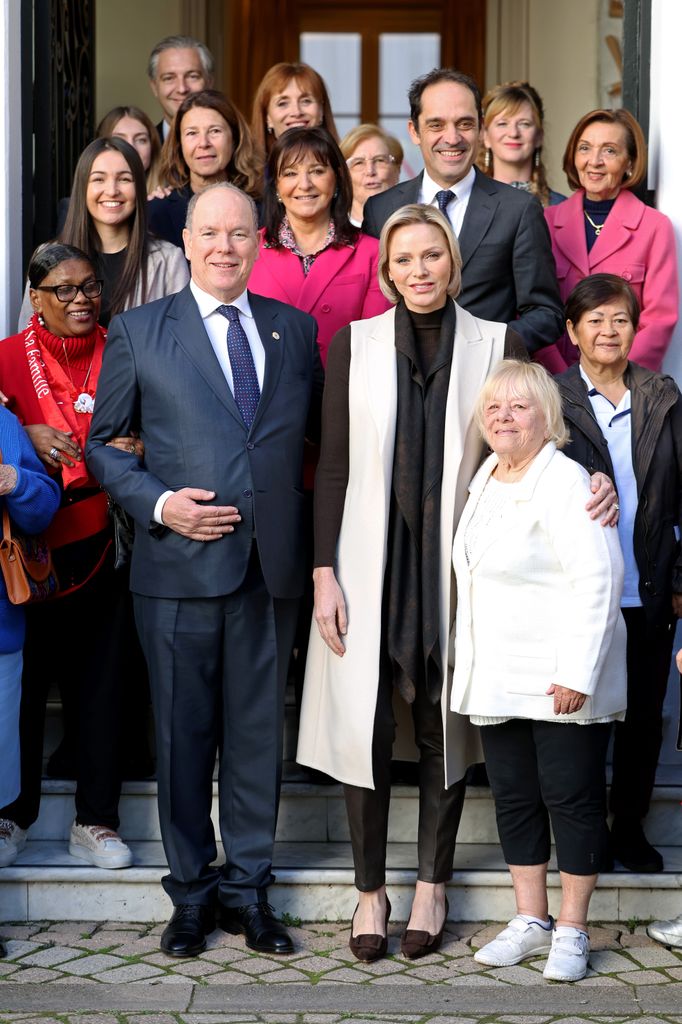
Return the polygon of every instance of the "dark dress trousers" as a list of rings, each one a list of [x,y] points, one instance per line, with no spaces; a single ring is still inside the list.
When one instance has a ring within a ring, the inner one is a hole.
[[[263,385],[254,423],[246,429],[207,335],[190,289],[114,317],[110,327],[87,454],[90,466],[101,483],[134,517],[137,528],[130,572],[137,622],[149,666],[157,734],[157,766],[161,831],[170,871],[162,882],[174,903],[210,904],[215,898],[232,907],[257,902],[272,879],[271,862],[279,794],[284,684],[304,575],[301,480],[304,436],[318,433],[322,376],[314,319],[284,304],[250,294],[249,301],[266,355]],[[233,533],[207,543],[190,540],[152,521],[155,504],[164,491],[189,486],[216,491],[212,504],[237,506],[243,519]],[[210,818],[213,770],[217,750],[220,754],[219,787],[220,829],[227,860],[223,868],[213,866],[217,848]],[[138,432],[145,445],[144,461],[105,445],[108,438]]]
[[[535,197],[489,178],[476,169],[476,180],[470,196],[458,240],[462,258],[462,290],[457,300],[460,305],[477,317],[510,324],[521,337],[530,353],[555,342],[564,331],[563,308],[559,293],[550,238],[541,206]],[[363,231],[378,238],[388,217],[405,205],[419,202],[422,174],[415,178],[369,198],[364,207]]]

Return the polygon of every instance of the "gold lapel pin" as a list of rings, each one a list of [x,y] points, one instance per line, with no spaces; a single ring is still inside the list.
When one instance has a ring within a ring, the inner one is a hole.
[[[278,332],[277,331],[273,331],[272,334],[272,338],[277,341],[280,340],[280,336]]]

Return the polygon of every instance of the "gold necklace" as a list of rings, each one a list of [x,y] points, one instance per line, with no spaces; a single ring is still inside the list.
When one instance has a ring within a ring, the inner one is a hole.
[[[596,237],[599,237],[600,233],[603,228],[605,223],[606,217],[604,221],[600,224],[595,223],[588,213],[584,209],[584,214],[587,220],[594,230]]]

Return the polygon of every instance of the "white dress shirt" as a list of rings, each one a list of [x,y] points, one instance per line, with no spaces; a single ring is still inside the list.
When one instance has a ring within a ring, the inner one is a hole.
[[[218,299],[198,286],[192,279],[189,286],[195,300],[207,334],[230,390],[234,396],[233,375],[227,345],[227,333],[229,322],[218,310],[223,303]],[[247,292],[245,291],[229,304],[239,310],[239,319],[248,341],[252,354],[259,385],[262,392],[265,369],[265,353],[250,306]],[[163,524],[162,515],[164,503],[174,491],[168,490],[159,497],[154,508],[153,518],[156,523]]]
[[[614,472],[620,510],[617,527],[625,566],[624,584],[621,607],[642,607],[642,602],[639,593],[639,572],[634,553],[634,526],[638,505],[637,485],[633,466],[632,439],[631,393],[627,389],[617,406],[599,392],[581,366],[580,373],[588,389],[588,396],[602,434],[607,441]]]
[[[475,181],[475,170],[472,166],[467,174],[450,189],[456,197],[447,205],[446,214],[457,237],[460,233],[468,204]],[[429,205],[438,206],[436,199],[436,194],[444,189],[432,179],[424,169],[419,202]]]

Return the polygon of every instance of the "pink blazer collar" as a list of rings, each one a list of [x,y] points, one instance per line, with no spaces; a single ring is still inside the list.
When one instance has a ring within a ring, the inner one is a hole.
[[[609,215],[605,226],[588,255],[586,241],[583,204],[584,192],[580,189],[564,202],[553,208],[555,212],[553,238],[557,249],[586,276],[593,272],[593,268],[629,242],[640,223],[645,209],[645,205],[627,189],[623,189],[619,194]]]

